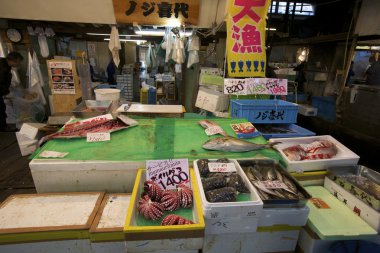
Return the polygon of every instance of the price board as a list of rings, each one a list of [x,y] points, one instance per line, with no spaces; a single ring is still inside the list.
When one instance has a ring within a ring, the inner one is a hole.
[[[176,189],[176,186],[181,183],[184,183],[190,186],[190,176],[189,172],[188,159],[170,159],[166,160],[148,160],[146,163],[146,170],[147,168],[146,179],[151,180],[157,183],[163,189]]]

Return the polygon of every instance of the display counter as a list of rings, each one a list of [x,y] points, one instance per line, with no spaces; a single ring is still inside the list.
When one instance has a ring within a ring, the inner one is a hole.
[[[30,165],[31,172],[38,192],[100,191],[115,192],[131,192],[139,168],[145,167],[145,160],[187,158],[191,161],[205,157],[209,159],[224,157],[233,159],[259,157],[268,157],[278,160],[282,159],[275,150],[269,149],[239,153],[204,150],[201,145],[207,141],[218,136],[207,136],[202,128],[198,123],[199,119],[155,118],[157,119],[138,119],[139,126],[111,133],[111,141],[87,143],[85,138],[71,139],[58,139],[49,141],[35,153]],[[243,119],[212,119],[218,124],[231,136],[235,135],[229,124],[234,123],[247,122]],[[46,151],[69,152],[64,158],[43,158],[39,157],[40,152]],[[258,137],[248,140],[255,143],[267,143],[263,137]]]

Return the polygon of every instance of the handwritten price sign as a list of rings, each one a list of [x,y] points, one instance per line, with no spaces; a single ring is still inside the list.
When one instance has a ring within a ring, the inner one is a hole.
[[[279,95],[287,95],[287,79],[283,79],[263,78],[249,78],[251,79],[247,79],[247,94],[260,94]]]
[[[87,133],[87,142],[97,142],[110,141],[110,133]]]
[[[161,186],[162,189],[176,189],[176,185],[181,183],[185,183],[190,187],[190,177],[189,172],[188,159],[171,159],[167,160],[147,160],[146,165],[147,170],[146,177],[147,180],[152,180]]]
[[[282,182],[277,180],[273,181],[268,180],[266,181],[260,181],[255,183],[256,186],[260,188],[275,189],[287,189],[288,187]]]
[[[247,83],[246,85],[247,79],[230,79],[226,78],[225,80],[224,78],[224,94],[246,95],[247,93]]]
[[[235,163],[209,163],[208,165],[210,173],[211,172],[236,172],[236,168],[234,164]]]

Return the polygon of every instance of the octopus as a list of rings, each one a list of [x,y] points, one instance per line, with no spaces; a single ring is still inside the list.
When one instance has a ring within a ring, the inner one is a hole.
[[[178,215],[170,214],[165,217],[164,218],[161,223],[162,226],[174,225],[178,225],[195,224],[192,221]]]
[[[168,190],[164,190],[162,194],[161,200],[160,204],[161,203],[166,211],[173,211],[177,210],[180,206],[180,200],[178,196],[177,191]]]
[[[144,191],[143,195],[148,195],[152,201],[160,202],[162,195],[162,190],[159,185],[154,182],[155,181],[149,180],[145,182],[144,183]]]
[[[152,220],[159,220],[163,215],[164,210],[164,206],[160,203],[152,201],[149,197],[148,195],[145,195],[139,200],[138,205],[138,212],[143,215],[145,219]]]
[[[191,188],[187,186],[183,183],[180,183],[182,184],[177,185],[178,197],[180,202],[180,206],[186,208],[188,208],[192,206],[193,202],[193,192]]]

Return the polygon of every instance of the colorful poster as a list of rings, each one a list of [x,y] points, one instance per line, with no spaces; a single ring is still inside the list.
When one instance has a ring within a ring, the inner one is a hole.
[[[227,47],[228,77],[265,77],[266,62],[265,39],[266,17],[271,0],[228,0],[227,33]]]
[[[72,62],[60,62],[56,61],[58,62],[49,62],[50,76],[51,81],[52,85],[52,94],[75,94],[75,89],[73,71],[73,67]]]

